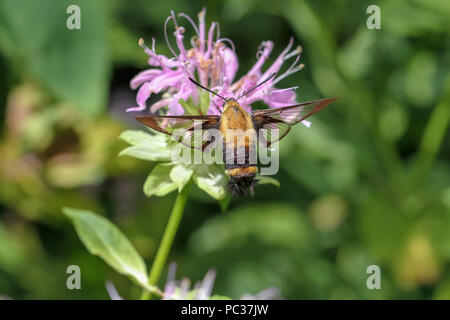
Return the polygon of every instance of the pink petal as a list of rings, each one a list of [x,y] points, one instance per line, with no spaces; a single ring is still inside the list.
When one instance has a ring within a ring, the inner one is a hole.
[[[184,46],[183,41],[184,36],[181,34],[184,32],[184,28],[182,27],[181,27],[177,29],[175,33],[177,46],[180,51],[180,56],[183,60],[186,59],[186,50]]]
[[[274,45],[272,41],[266,41],[261,44],[264,47],[262,51],[260,56],[259,56],[257,61],[253,67],[252,67],[248,73],[249,75],[254,74],[260,74],[262,66],[269,56],[272,50]]]
[[[281,53],[277,58],[273,64],[265,71],[262,77],[263,78],[265,78],[269,76],[274,73],[277,73],[280,69],[283,64],[285,55],[289,52],[293,44],[293,38],[291,38],[288,45],[287,46]]]
[[[145,110],[146,106],[146,102],[147,100],[150,96],[152,91],[151,90],[151,82],[146,82],[140,87],[137,94],[136,101],[139,106],[139,108],[138,110]],[[138,111],[136,110],[138,109],[131,110],[133,109],[129,109],[126,111]]]
[[[149,65],[154,66],[161,66],[162,68],[166,67],[170,68],[174,68],[178,66],[179,66],[179,64],[176,60],[170,59],[167,57],[163,55],[155,55],[150,57],[149,56],[148,63]]]
[[[159,69],[149,69],[139,73],[131,80],[130,85],[132,89],[135,89],[139,87],[142,83],[150,81],[153,79],[163,71]]]
[[[224,76],[227,78],[225,79],[230,84],[233,80],[238,69],[239,63],[238,65],[238,60],[236,55],[232,50],[228,48],[221,49],[222,53],[222,57],[224,66]]]
[[[158,93],[169,87],[180,87],[183,82],[185,79],[184,73],[181,71],[175,71],[171,70],[161,74],[161,75],[155,78],[151,83],[151,90],[156,93]]]
[[[141,111],[145,110],[145,107],[138,106],[136,107],[127,108],[126,111],[126,112]]]
[[[282,107],[290,105],[296,104],[296,92],[293,90],[285,90],[287,91],[273,92],[265,96],[264,101],[269,107],[274,108]]]
[[[167,99],[163,99],[155,103],[150,106],[150,111],[151,113],[155,113],[161,108],[164,106],[167,106],[170,102],[171,101]]]
[[[188,86],[183,86],[182,90],[177,93],[173,96],[173,98],[169,104],[168,107],[169,110],[168,115],[180,115],[184,114],[185,110],[179,102],[180,99],[186,100],[191,96],[192,92],[190,88],[192,87]]]
[[[209,59],[213,49],[213,39],[214,31],[217,27],[217,23],[215,22],[213,22],[209,30],[208,35],[207,50],[205,55],[205,59]]]
[[[200,13],[198,15],[199,23],[200,39],[200,52],[203,54],[205,50],[205,23],[206,7],[204,7]]]

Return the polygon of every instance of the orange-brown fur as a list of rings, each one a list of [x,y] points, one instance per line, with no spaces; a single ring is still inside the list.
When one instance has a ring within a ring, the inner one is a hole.
[[[231,137],[227,136],[227,130],[241,130],[244,135],[247,130],[254,130],[253,122],[250,114],[245,111],[235,100],[228,100],[225,104],[220,119],[220,130],[223,138],[224,150],[226,149],[226,146],[232,147],[234,146],[239,147],[245,147],[246,152],[254,145],[256,137],[253,135],[249,135],[245,136],[241,135]],[[255,175],[258,169],[255,165],[243,164],[238,167],[226,170],[226,173],[231,176],[244,176]]]

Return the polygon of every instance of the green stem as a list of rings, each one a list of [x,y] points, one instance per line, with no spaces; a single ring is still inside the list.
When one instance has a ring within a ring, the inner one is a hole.
[[[426,174],[430,169],[438,153],[448,128],[450,117],[450,78],[449,76],[448,87],[448,91],[446,95],[434,109],[425,129],[419,148],[418,154],[415,163],[414,171],[412,175],[413,179],[411,185],[416,187],[421,185]]]
[[[190,183],[188,183],[177,196],[176,200],[174,205],[160,245],[156,254],[156,256],[150,271],[148,284],[151,286],[156,286],[159,280],[162,271],[166,263],[167,258],[183,214],[184,210],[188,197],[190,187]],[[144,290],[141,295],[141,300],[147,300],[152,298],[151,294],[148,290]]]

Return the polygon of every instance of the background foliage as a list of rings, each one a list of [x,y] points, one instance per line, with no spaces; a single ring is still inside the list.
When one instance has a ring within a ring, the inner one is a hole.
[[[376,1],[381,8],[382,30],[368,30],[366,8],[375,1],[232,0],[207,2],[207,21],[220,21],[222,34],[235,42],[240,64],[239,76],[253,64],[257,46],[264,40],[274,40],[276,47],[272,59],[282,50],[292,34],[304,50],[302,60],[306,69],[283,81],[283,86],[299,85],[299,101],[338,95],[342,100],[314,118],[312,129],[297,126],[280,145],[280,189],[268,184],[257,187],[256,198],[233,201],[226,212],[202,191],[193,189],[170,259],[178,263],[178,277],[185,276],[197,282],[211,266],[218,270],[214,292],[235,298],[276,285],[286,299],[381,299],[450,298],[450,175],[448,126],[450,110],[450,3],[446,1]],[[171,9],[195,16],[205,2],[183,0],[149,1],[102,1],[0,0],[0,7],[0,267],[0,293],[19,299],[107,299],[104,280],[112,279],[122,297],[139,297],[139,288],[86,251],[61,208],[65,206],[90,209],[103,214],[116,223],[150,265],[176,195],[146,198],[141,188],[153,164],[117,154],[127,145],[117,138],[123,129],[142,128],[123,110],[135,104],[128,80],[146,65],[146,56],[137,45],[137,38],[157,38],[157,51],[168,54],[163,35],[163,24]],[[80,265],[82,272],[82,290],[67,291],[65,269],[72,264]],[[70,31],[65,27],[66,9],[71,3],[81,6],[81,31]],[[372,264],[380,265],[382,272],[382,289],[370,291],[366,286],[366,268]]]

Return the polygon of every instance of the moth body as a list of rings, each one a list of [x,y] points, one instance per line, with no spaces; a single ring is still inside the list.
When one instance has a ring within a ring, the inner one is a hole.
[[[303,121],[312,115],[320,111],[338,98],[329,98],[305,102],[283,107],[261,110],[254,110],[251,114],[242,108],[237,101],[268,81],[276,75],[274,73],[266,79],[244,93],[236,99],[224,97],[202,85],[193,79],[189,78],[192,83],[224,100],[222,111],[221,115],[152,115],[136,117],[137,120],[152,129],[165,134],[172,135],[178,129],[183,129],[183,136],[176,136],[176,140],[192,148],[207,152],[217,144],[216,138],[211,140],[207,130],[219,128],[222,136],[223,157],[226,173],[230,178],[225,190],[235,196],[243,196],[248,191],[253,195],[258,169],[256,158],[257,144],[265,148],[285,137],[292,126]],[[201,134],[195,133],[198,128]]]
[[[257,138],[252,116],[246,111],[233,99],[228,99],[224,104],[223,110],[219,122],[219,127],[222,135],[223,147],[223,156],[226,172],[230,179],[226,187],[227,191],[236,196],[241,196],[245,194],[248,189],[252,195],[254,186],[257,182],[255,178],[258,168],[256,164],[256,148]]]

